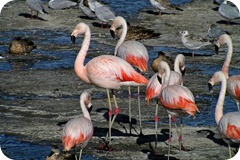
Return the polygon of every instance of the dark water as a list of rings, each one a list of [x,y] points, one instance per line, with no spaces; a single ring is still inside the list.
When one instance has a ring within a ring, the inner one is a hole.
[[[37,44],[38,48],[32,51],[32,55],[38,55],[34,61],[27,59],[22,62],[22,59],[17,57],[10,57],[11,60],[0,59],[0,71],[6,71],[15,69],[16,65],[20,70],[36,69],[34,70],[43,69],[72,68],[77,54],[77,49],[71,50],[72,46],[69,37],[69,33],[61,32],[50,32],[46,30],[13,30],[15,31],[0,32],[0,54],[7,56],[9,42],[10,42],[12,38],[18,36],[31,35],[31,39]],[[16,159],[45,159],[49,153],[51,146],[46,146],[28,143],[16,140],[15,137],[3,135],[0,135],[0,145],[3,151],[9,158]],[[215,126],[214,115],[214,111],[217,99],[214,97],[196,95],[196,101],[206,101],[211,102],[210,106],[206,106],[201,109],[201,114],[197,115],[196,119],[188,118],[184,118],[184,124],[191,126]],[[117,13],[124,16],[134,16],[138,14],[139,10],[146,8],[152,8],[148,0],[113,0],[101,0],[106,3]],[[185,53],[190,52],[187,50],[174,48],[165,46],[167,47],[148,47],[149,53],[156,53],[160,50],[167,52],[178,53]],[[199,74],[206,74],[210,77],[215,71],[219,70],[219,66],[205,65],[197,65]],[[236,104],[228,97],[226,97],[224,111],[227,112],[236,111]],[[106,45],[97,43],[96,41],[92,41],[90,48],[101,48],[108,52],[112,52],[114,48]],[[190,0],[172,0],[173,3],[179,5],[190,2]],[[199,50],[197,54],[212,55],[214,51]],[[238,74],[238,70],[234,68],[230,70],[230,75]],[[156,55],[150,54],[150,63]],[[82,159],[95,159],[97,158],[87,156]],[[187,64],[185,68],[190,68],[195,64]],[[165,119],[162,123],[168,123]]]

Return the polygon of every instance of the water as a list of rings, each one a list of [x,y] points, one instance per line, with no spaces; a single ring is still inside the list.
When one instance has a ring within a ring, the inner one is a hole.
[[[38,55],[35,61],[29,61],[27,60],[22,63],[18,61],[18,57],[13,57],[14,61],[0,60],[0,71],[7,71],[15,69],[16,65],[21,70],[35,69],[33,70],[44,69],[72,68],[78,51],[78,48],[69,50],[72,47],[68,33],[58,31],[54,32],[45,30],[12,30],[14,31],[0,32],[0,53],[8,53],[8,45],[12,38],[17,36],[32,35],[31,39],[40,46],[31,53],[37,55]],[[16,137],[11,136],[7,136],[4,134],[0,134],[0,145],[4,153],[11,159],[45,159],[51,150],[51,146],[28,143],[16,140]],[[117,14],[127,17],[134,18],[142,8],[151,8],[151,5],[148,0],[110,0],[101,0],[110,6]],[[184,125],[195,126],[204,125],[215,126],[214,115],[214,106],[216,106],[216,97],[202,96],[196,96],[196,101],[204,101],[211,102],[210,106],[203,107],[200,115],[199,113],[194,121],[189,117],[184,119]],[[185,53],[189,52],[189,50],[173,48],[165,46],[166,47],[148,47],[149,53],[156,53],[160,50],[167,52],[179,53],[177,52]],[[219,70],[219,66],[215,66],[203,64],[197,66],[199,74],[206,74],[210,76],[216,71]],[[235,103],[227,96],[225,102],[226,106],[224,112],[236,111]],[[97,43],[96,41],[91,41],[91,48],[103,48],[110,53],[114,48],[106,45]],[[190,2],[192,0],[172,0],[173,3],[179,5]],[[197,54],[211,55],[213,51],[199,50]],[[238,70],[234,68],[230,70],[230,75],[237,74]],[[87,155],[82,158],[85,159],[97,159],[91,156],[89,158]],[[195,64],[187,64],[186,68],[190,68]],[[150,62],[155,56],[157,55],[150,55]],[[0,94],[0,99],[5,99],[6,97]],[[51,45],[48,49],[42,46],[46,46]],[[162,122],[167,124],[167,119]],[[8,97],[10,99],[16,97]],[[13,63],[15,60],[17,64]]]

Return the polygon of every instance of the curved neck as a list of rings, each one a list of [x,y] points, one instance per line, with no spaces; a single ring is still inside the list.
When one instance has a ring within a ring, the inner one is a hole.
[[[90,42],[91,34],[89,27],[86,27],[86,29],[84,39],[82,43],[82,46],[77,56],[75,61],[74,68],[75,72],[79,78],[83,81],[87,83],[90,83],[89,78],[88,80],[86,68],[84,65],[84,61],[89,47]]]
[[[87,109],[87,107],[84,102],[84,100],[80,100],[80,104],[82,112],[83,112],[83,116],[91,121],[90,115]]]
[[[228,49],[227,53],[226,58],[222,67],[222,71],[228,79],[229,75],[228,73],[230,65],[230,64],[233,52],[233,47],[231,39],[229,39],[226,43],[228,47]]]
[[[217,104],[215,110],[215,120],[218,125],[219,123],[219,122],[221,118],[223,115],[223,108],[224,102],[226,91],[227,85],[227,81],[225,77],[224,78],[224,74],[222,77],[221,84],[221,88],[218,99]]]
[[[182,73],[180,69],[179,59],[176,58],[174,62],[174,71],[175,71],[181,75],[182,77]]]
[[[165,74],[162,73],[163,76],[164,74],[163,80],[162,89],[168,86],[169,85],[170,77],[171,74],[169,73],[171,72],[169,66],[165,65],[162,67],[164,68],[164,72]],[[159,74],[161,74],[160,72]]]
[[[122,33],[117,43],[115,49],[114,54],[116,57],[118,49],[124,41],[127,33],[127,24],[125,20],[123,18],[121,22],[123,23],[121,23],[122,27]]]

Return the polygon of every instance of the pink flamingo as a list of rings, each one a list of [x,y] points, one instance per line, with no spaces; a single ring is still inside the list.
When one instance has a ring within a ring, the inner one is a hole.
[[[228,73],[231,60],[233,52],[233,48],[232,41],[230,36],[226,34],[224,34],[220,36],[216,42],[216,46],[219,47],[221,46],[219,45],[227,44],[228,48],[228,49],[227,53],[226,58],[222,67],[222,69],[221,69],[227,78],[227,92],[230,96],[235,102],[237,105],[239,113],[240,111],[240,105],[239,107],[240,99],[240,75],[234,75],[229,77],[229,75]]]
[[[90,42],[91,34],[89,26],[84,23],[80,23],[76,25],[76,26],[71,35],[72,40],[74,43],[76,37],[81,34],[85,34],[84,40],[83,40],[81,49],[80,50],[75,61],[74,69],[78,77],[83,81],[90,84],[94,84],[96,86],[107,89],[107,93],[109,109],[109,127],[108,140],[106,144],[111,145],[111,131],[112,125],[116,117],[119,112],[119,108],[117,104],[116,97],[114,94],[113,89],[119,89],[123,86],[138,86],[145,85],[149,82],[146,78],[134,70],[134,69],[131,65],[121,58],[111,55],[102,55],[95,57],[89,61],[85,66],[84,62],[89,46]],[[115,111],[114,116],[112,121],[112,110],[109,90],[112,89],[115,107]]]
[[[188,115],[188,114],[194,116],[195,112],[199,112],[199,111],[195,103],[195,101],[194,97],[192,93],[187,87],[180,85],[169,85],[170,79],[171,74],[169,66],[165,61],[161,61],[159,65],[158,77],[163,78],[163,74],[165,71],[165,76],[163,80],[162,81],[162,88],[161,90],[159,99],[164,108],[166,109],[169,115],[169,142],[172,142],[171,141],[171,116],[176,116],[180,117],[180,137],[179,135],[180,150],[181,152],[182,144],[182,117]],[[168,158],[169,160],[170,148],[170,143],[168,145]]]
[[[155,150],[157,146],[157,139],[158,139],[157,135],[157,131],[158,125],[157,127],[158,121],[158,98],[160,95],[162,84],[160,84],[157,77],[158,77],[158,73],[155,73],[149,80],[146,88],[145,99],[147,101],[147,105],[149,105],[149,103],[150,99],[157,98],[156,101],[156,105],[155,116],[154,121],[155,119],[155,135],[156,139],[155,144]],[[184,55],[180,54],[178,54],[175,59],[174,64],[174,71],[171,71],[171,75],[169,85],[182,85],[183,83],[182,76],[182,72],[184,72],[185,68],[185,59]],[[165,73],[162,74],[164,74],[163,77],[165,76]],[[175,123],[175,120],[174,121]]]
[[[130,64],[141,71],[142,72],[146,72],[148,69],[148,63],[149,57],[148,52],[145,46],[141,43],[137,41],[132,40],[130,41],[124,41],[126,37],[127,31],[127,24],[124,18],[119,16],[113,20],[110,30],[112,36],[115,37],[115,33],[118,29],[122,29],[122,33],[116,45],[114,53],[115,57],[117,55],[125,60]],[[138,85],[138,102],[140,130],[140,135],[142,135],[141,113],[140,102],[140,88]],[[131,91],[130,87],[128,88],[129,94],[129,113],[130,131],[130,135],[131,133]]]
[[[240,144],[240,113],[238,112],[230,112],[223,115],[223,106],[226,92],[227,84],[227,78],[223,72],[221,71],[217,71],[209,81],[209,88],[212,93],[212,87],[216,84],[220,82],[221,82],[221,89],[219,95],[219,96],[215,110],[215,120],[218,126],[218,129],[220,134],[224,141],[228,144],[229,150],[229,158],[231,158],[232,157],[231,152],[231,148],[230,144],[232,143],[236,143]]]
[[[81,109],[83,113],[83,117],[79,117],[72,119],[71,120],[67,122],[63,129],[62,136],[62,142],[65,150],[69,151],[71,148],[77,145],[80,145],[81,147],[79,156],[79,160],[81,159],[82,151],[83,148],[85,148],[92,137],[94,129],[91,121],[90,115],[88,111],[92,106],[91,99],[91,97],[89,93],[85,91],[85,92],[82,93],[80,97],[80,103]]]

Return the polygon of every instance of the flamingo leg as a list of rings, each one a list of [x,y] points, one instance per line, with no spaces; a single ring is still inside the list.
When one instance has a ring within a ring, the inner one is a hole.
[[[81,160],[82,150],[83,149],[80,149],[79,158],[79,160]]]
[[[112,119],[111,121],[112,117],[112,109],[110,95],[109,89],[107,89],[108,104],[109,106],[109,129],[108,136],[109,140],[108,138],[109,144],[111,144],[111,125]]]
[[[115,109],[114,116],[111,122],[111,128],[119,112],[119,108],[117,102],[116,97],[114,93],[115,92],[111,92],[113,93],[113,98],[115,106]],[[113,90],[112,89],[112,91],[113,91]]]
[[[139,117],[140,131],[140,135],[143,135],[142,130],[142,126],[141,117],[141,113],[140,100],[140,86],[138,86],[138,105],[139,113]]]
[[[168,147],[168,160],[170,159],[170,145],[172,141],[171,136],[171,116],[172,115],[168,114],[169,118],[169,134]]]
[[[240,108],[239,103],[237,100],[236,102],[238,109],[239,113],[240,112]]]
[[[229,158],[231,159],[232,158],[231,147],[232,146],[228,145],[229,151]]]
[[[155,117],[155,139],[156,137],[155,144],[155,151],[157,148],[158,134],[157,132],[158,126],[158,100],[156,100],[156,104]]]
[[[131,135],[132,134],[131,131],[132,126],[131,117],[132,116],[131,113],[131,88],[129,85],[128,89],[129,95],[128,94],[129,104],[129,126],[130,124],[129,129],[130,129],[129,134]]]
[[[179,143],[179,149],[181,153],[182,147],[182,125],[183,127],[182,121],[182,117],[180,117],[180,123],[181,121],[180,126],[180,130]]]

